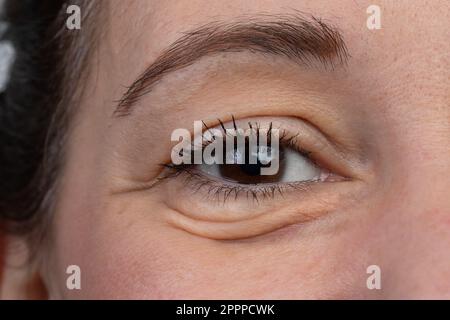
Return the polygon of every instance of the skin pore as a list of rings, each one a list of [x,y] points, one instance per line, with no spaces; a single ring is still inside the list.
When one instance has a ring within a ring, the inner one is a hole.
[[[7,298],[27,296],[21,291],[37,277],[42,285],[33,287],[33,296],[53,298],[145,298],[289,299],[310,298],[450,298],[450,201],[448,196],[450,161],[450,70],[450,13],[447,1],[380,1],[382,29],[370,31],[366,26],[368,1],[306,1],[280,0],[182,1],[112,0],[105,3],[99,25],[102,35],[91,63],[85,91],[71,124],[66,161],[46,246],[40,249],[45,261],[30,273],[5,268],[1,294]],[[220,127],[219,118],[227,128],[232,126],[232,115],[241,127],[250,122],[266,127],[271,123],[297,137],[295,144],[309,151],[317,165],[342,179],[307,184],[256,200],[244,192],[228,197],[187,181],[183,174],[155,183],[165,169],[160,165],[170,163],[171,133],[178,128],[192,129],[193,121],[202,120],[211,128]],[[253,21],[262,26],[279,21],[300,24],[299,16],[313,25],[316,17],[341,34],[349,56],[329,56],[330,63],[326,64],[308,54],[309,61],[244,48],[208,53],[189,63],[164,73],[145,94],[134,100],[127,115],[118,116],[115,112],[128,87],[187,32],[215,23],[224,26]],[[66,289],[66,267],[77,264],[82,270],[82,290]],[[382,290],[367,290],[367,268],[376,264],[382,269]]]

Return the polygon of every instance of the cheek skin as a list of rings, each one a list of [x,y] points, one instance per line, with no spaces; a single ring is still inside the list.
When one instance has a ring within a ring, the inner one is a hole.
[[[137,204],[141,195],[129,196],[125,199],[117,199],[99,209],[98,205],[75,206],[74,203],[88,203],[88,201],[71,201],[59,223],[56,235],[57,269],[64,270],[68,264],[78,264],[82,271],[82,291],[70,291],[65,289],[66,274],[62,271],[54,286],[58,288],[53,295],[68,298],[135,298],[139,299],[204,298],[221,298],[226,299],[249,298],[344,298],[372,296],[378,293],[365,291],[365,269],[368,261],[363,236],[367,231],[343,224],[340,230],[318,237],[313,229],[309,234],[294,226],[279,231],[279,234],[270,238],[247,241],[219,241],[202,238],[171,227],[158,218],[164,215],[166,208],[153,200],[152,213]],[[77,214],[79,219],[71,219]],[[356,234],[349,230],[359,230]]]
[[[372,239],[372,243],[368,244],[372,251],[372,264],[379,264],[382,268],[383,297],[388,298],[417,299],[444,298],[450,296],[450,286],[448,281],[450,274],[448,266],[450,259],[450,236],[447,222],[450,212],[450,204],[447,191],[450,185],[442,177],[448,170],[448,165],[442,162],[439,157],[425,161],[419,154],[428,153],[442,156],[443,151],[438,148],[432,151],[430,141],[436,141],[426,136],[424,132],[421,137],[413,139],[409,137],[410,141],[416,141],[412,147],[406,140],[402,147],[383,151],[387,155],[385,162],[389,164],[389,170],[384,179],[378,182],[379,187],[377,192],[371,195],[370,201],[374,204],[368,214],[367,223],[372,225],[367,236],[368,240]],[[386,167],[381,172],[388,171]],[[400,128],[406,132],[407,128]],[[387,144],[384,148],[391,148]]]

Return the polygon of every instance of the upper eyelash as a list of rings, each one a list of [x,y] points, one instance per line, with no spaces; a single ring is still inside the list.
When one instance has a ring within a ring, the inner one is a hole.
[[[298,145],[297,141],[299,134],[291,135],[285,130],[280,128],[277,128],[281,133],[279,137],[279,142],[287,147],[291,148],[300,153],[301,155],[306,157],[313,162],[315,161],[311,157],[312,152],[302,148]],[[260,123],[256,122],[252,123],[248,121],[247,125],[251,130],[255,130],[255,134],[259,136],[261,128]],[[196,142],[191,142],[191,149],[193,150],[196,148],[204,148],[214,141],[209,140],[205,139],[207,141],[202,141],[202,145],[197,147],[194,143]],[[267,130],[268,143],[270,143],[271,132],[273,129],[273,122],[270,122],[268,132]],[[219,119],[218,120],[221,129],[227,137],[228,135],[224,123]],[[238,128],[234,116],[232,116],[233,129],[237,130]],[[211,130],[204,121],[202,121],[203,125],[207,132]],[[210,132],[211,137],[214,139],[214,135]]]
[[[281,133],[279,137],[279,143],[298,152],[316,165],[318,165],[311,155],[314,153],[312,152],[300,147],[297,141],[299,134],[291,135],[285,130],[280,128],[277,128]],[[197,148],[204,148],[213,142],[213,141],[205,139],[207,141],[202,141],[202,145],[194,145],[195,142],[191,142],[191,150],[195,150]],[[259,135],[261,128],[260,124],[257,122],[252,123],[248,121],[248,125],[250,129],[255,130],[256,135]],[[178,165],[169,164],[171,165],[162,164],[162,166],[171,169],[181,169],[187,165],[182,164]],[[269,125],[269,129],[267,132],[268,137],[267,142],[270,143],[270,134],[273,129],[273,124],[271,121]],[[227,137],[228,134],[225,127],[223,122],[219,119],[218,119],[220,126],[222,130]],[[232,116],[232,120],[234,129],[237,130],[237,127],[234,116]],[[206,130],[204,131],[209,131],[210,129],[203,120],[202,122]],[[210,132],[212,138],[214,141],[214,135]],[[183,149],[179,155],[182,156]]]

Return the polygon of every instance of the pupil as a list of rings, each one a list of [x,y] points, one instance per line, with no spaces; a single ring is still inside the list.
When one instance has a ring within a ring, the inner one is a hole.
[[[249,148],[246,148],[245,160],[245,164],[225,164],[219,165],[219,169],[220,173],[223,178],[243,184],[270,183],[277,182],[282,174],[284,166],[284,152],[282,148],[280,148],[278,157],[279,165],[279,170],[277,174],[273,175],[261,175],[261,169],[267,167],[271,167],[271,162],[264,164],[260,162],[260,156],[267,159],[267,156],[270,156],[270,150],[265,150],[265,152],[269,152],[269,154],[258,154],[257,163],[255,164],[250,164]],[[258,152],[262,152],[259,149]]]
[[[243,164],[239,165],[241,171],[245,174],[251,176],[256,176],[260,175],[261,171],[261,168],[264,166],[258,162],[257,164]],[[266,165],[269,166],[270,166],[270,164]]]

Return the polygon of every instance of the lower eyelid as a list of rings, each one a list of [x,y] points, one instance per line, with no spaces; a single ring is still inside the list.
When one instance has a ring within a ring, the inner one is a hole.
[[[227,181],[215,176],[208,176],[207,173],[201,172],[194,168],[186,168],[181,172],[177,172],[175,179],[182,179],[182,187],[192,191],[185,197],[196,196],[204,197],[202,200],[211,202],[215,205],[223,206],[229,201],[240,201],[244,200],[254,206],[267,201],[277,201],[277,197],[284,197],[286,193],[300,193],[304,194],[309,191],[314,184],[349,181],[349,179],[333,174],[323,169],[318,180],[310,180],[290,182],[251,184],[240,184],[236,182]]]
[[[290,202],[278,208],[267,208],[260,212],[245,213],[242,213],[240,219],[235,216],[231,221],[224,221],[205,214],[203,218],[192,213],[196,209],[191,207],[187,213],[185,208],[176,207],[174,208],[169,205],[170,210],[167,219],[168,223],[175,227],[195,235],[207,238],[219,240],[233,240],[249,238],[275,231],[284,227],[295,224],[306,224],[327,215],[335,209],[340,200],[336,197],[333,199],[329,199],[321,201],[316,201],[312,199],[305,202],[300,200],[297,204]]]
[[[291,225],[305,225],[345,210],[356,205],[361,197],[361,190],[364,190],[365,183],[357,180],[351,180],[334,183],[319,183],[300,193],[290,192],[276,200],[262,202],[257,205],[249,201],[231,201],[220,205],[214,204],[210,201],[201,201],[202,195],[193,195],[191,190],[186,190],[185,186],[181,186],[182,191],[177,191],[175,187],[163,191],[162,201],[169,209],[164,216],[164,220],[173,227],[197,236],[217,240],[236,240],[250,238],[270,233]]]
[[[184,179],[183,185],[191,190],[196,194],[204,194],[209,199],[204,200],[215,200],[215,204],[223,204],[229,200],[241,200],[242,196],[245,196],[246,198],[258,203],[261,196],[264,199],[273,199],[278,195],[283,195],[284,192],[298,190],[306,191],[311,183],[320,182],[318,181],[303,181],[284,183],[282,182],[278,183],[242,184],[237,182],[229,181],[219,177],[214,176],[210,176],[206,173],[194,168],[184,168],[183,171],[178,173],[176,178]],[[273,193],[269,192],[273,189]]]
[[[166,204],[170,207],[190,217],[195,220],[201,220],[215,222],[231,222],[253,218],[264,214],[299,206],[307,211],[317,211],[324,207],[324,204],[328,203],[340,195],[339,189],[343,194],[353,185],[353,181],[345,180],[341,180],[337,182],[324,182],[312,183],[306,182],[279,186],[282,190],[281,194],[277,194],[274,198],[264,198],[259,194],[259,202],[254,199],[250,194],[247,196],[244,189],[239,197],[235,200],[234,195],[230,195],[229,201],[223,201],[223,195],[222,198],[215,196],[214,201],[211,201],[211,194],[208,193],[210,185],[203,185],[201,180],[193,184],[182,177],[177,177],[175,180],[161,187],[166,188],[162,190]],[[216,188],[223,188],[223,184],[221,181]],[[198,185],[204,190],[198,190]]]
[[[252,237],[273,231],[281,228],[289,224],[289,221],[283,220],[274,221],[267,215],[260,216],[242,221],[228,222],[215,222],[199,220],[194,220],[181,213],[174,211],[172,211],[168,220],[173,226],[188,232],[192,234],[212,239],[221,240],[242,239]]]

